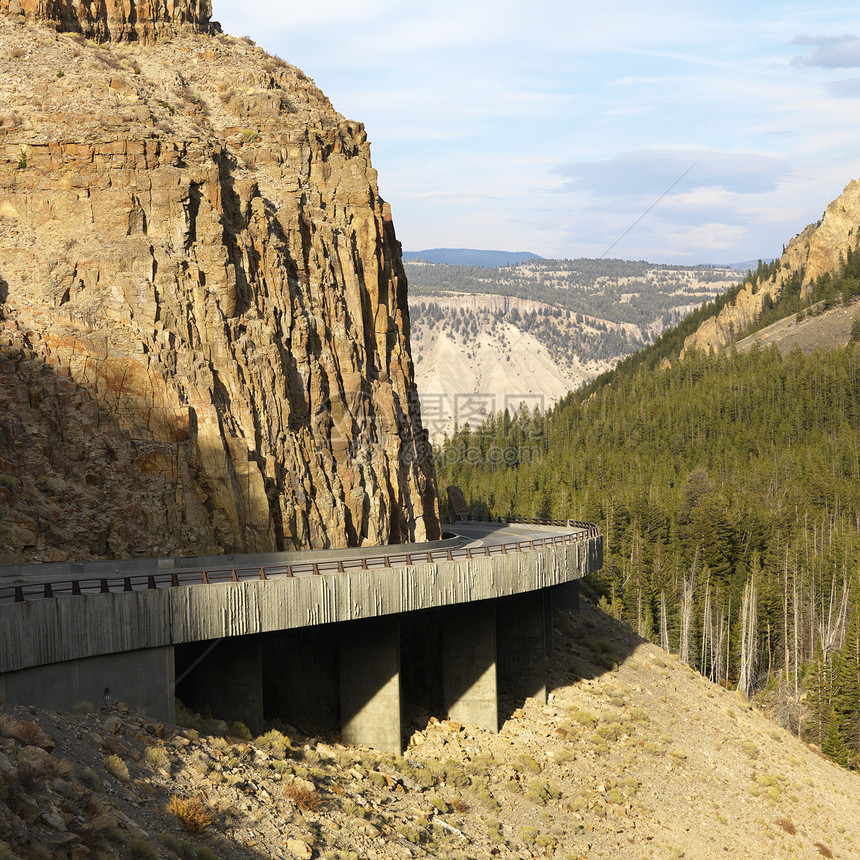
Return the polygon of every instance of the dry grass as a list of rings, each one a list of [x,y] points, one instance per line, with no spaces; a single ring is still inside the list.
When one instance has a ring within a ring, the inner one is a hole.
[[[199,797],[187,799],[176,796],[172,796],[167,806],[167,811],[176,818],[186,831],[193,834],[199,834],[206,830],[212,823],[215,816]]]
[[[790,819],[786,818],[781,818],[776,820],[776,824],[780,827],[787,833],[790,835],[796,835],[796,827]]]
[[[833,858],[834,856],[831,850],[827,846],[820,842],[813,843],[814,844],[820,856],[827,858]]]
[[[324,807],[325,803],[323,798],[316,789],[299,783],[292,783],[284,787],[284,795],[299,809],[303,811],[319,811]]]
[[[451,807],[455,812],[463,814],[469,812],[470,808],[471,808],[469,804],[461,798],[455,797],[449,801]]]

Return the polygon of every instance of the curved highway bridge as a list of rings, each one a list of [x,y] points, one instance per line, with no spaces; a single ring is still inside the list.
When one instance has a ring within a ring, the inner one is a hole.
[[[443,540],[435,543],[314,552],[0,567],[0,692],[9,701],[66,709],[81,701],[121,700],[166,720],[175,719],[175,695],[195,710],[246,723],[256,733],[267,719],[279,719],[309,728],[340,729],[343,740],[400,752],[402,741],[401,716],[410,706],[496,731],[499,690],[521,697],[546,695],[546,654],[551,642],[551,606],[576,606],[579,579],[602,565],[602,538],[596,526],[571,521],[531,522],[457,522]]]

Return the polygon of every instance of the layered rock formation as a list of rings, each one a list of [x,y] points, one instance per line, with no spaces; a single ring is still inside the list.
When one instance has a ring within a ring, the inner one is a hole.
[[[860,237],[860,180],[854,180],[846,186],[841,196],[829,204],[821,220],[817,223],[809,226],[789,243],[781,257],[779,270],[772,280],[756,285],[746,284],[733,302],[725,306],[718,315],[705,321],[685,342],[684,351],[693,348],[703,350],[720,349],[741,337],[759,319],[767,297],[776,298],[781,292],[785,284],[799,271],[802,275],[803,288],[807,289],[820,276],[826,272],[839,272],[840,261],[849,251],[857,248]]]
[[[159,37],[175,33],[178,26],[204,32],[218,26],[210,24],[211,0],[89,0],[0,0],[0,12],[15,15],[22,15],[30,22],[42,23],[65,32],[77,32],[96,41],[139,41],[150,43]]]
[[[163,12],[177,32],[169,39],[91,45],[76,33],[60,34],[6,14],[0,20],[0,561],[245,551],[385,543],[436,538],[439,530],[432,458],[422,429],[410,355],[406,283],[388,208],[379,197],[364,129],[342,118],[305,75],[246,41],[196,33],[208,18],[207,3],[124,3],[126,22]],[[112,9],[112,4],[39,3],[38,10]]]

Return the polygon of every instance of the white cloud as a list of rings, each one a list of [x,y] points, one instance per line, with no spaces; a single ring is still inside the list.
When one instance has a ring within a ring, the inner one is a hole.
[[[620,152],[607,161],[582,162],[558,166],[556,171],[566,179],[565,188],[588,191],[593,194],[630,196],[665,193],[676,185],[700,188],[720,188],[742,194],[760,193],[774,189],[777,180],[785,171],[785,165],[778,159],[771,156],[753,153],[727,153],[711,151],[660,149]]]
[[[821,37],[799,36],[792,40],[791,44],[809,46],[813,48],[808,54],[795,56],[792,61],[796,64],[814,66],[831,69],[836,68],[853,68],[860,67],[860,39],[856,36],[847,34],[839,37],[829,36]]]
[[[860,11],[825,0],[821,3],[680,0],[617,0],[611,4],[500,0],[436,0],[426,5],[374,0],[359,4],[336,0],[319,7],[295,2],[241,4],[236,0],[216,0],[215,14],[230,32],[251,37],[311,75],[343,114],[366,123],[382,194],[391,202],[399,236],[407,249],[456,246],[528,248],[547,257],[601,253],[692,165],[696,165],[612,253],[657,259],[668,254],[692,260],[749,259],[773,255],[803,219],[814,220],[848,180],[859,174],[860,116],[845,99],[860,97],[860,82],[843,71],[854,66],[856,36],[797,37],[798,33],[860,34]]]

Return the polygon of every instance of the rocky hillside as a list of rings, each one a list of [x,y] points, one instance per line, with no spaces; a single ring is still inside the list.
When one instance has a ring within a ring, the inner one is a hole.
[[[185,729],[155,723],[120,706],[95,713],[83,702],[75,715],[16,708],[0,709],[0,856],[7,860],[30,857],[261,860],[265,858],[488,858],[692,859],[860,858],[860,782],[857,775],[840,768],[772,723],[742,696],[712,684],[662,650],[634,636],[630,630],[586,604],[580,616],[556,611],[551,702],[506,701],[504,725],[498,735],[412,713],[412,735],[404,757],[392,757],[278,724],[252,742],[243,726],[187,715]]]
[[[749,279],[731,300],[719,313],[707,319],[685,340],[684,351],[694,348],[704,350],[721,348],[742,337],[759,322],[762,316],[790,291],[798,291],[800,301],[813,299],[816,282],[829,275],[837,278],[848,257],[857,252],[860,235],[860,180],[853,180],[846,187],[842,195],[828,205],[820,221],[811,225],[790,241],[769,277]]]
[[[434,476],[413,380],[405,279],[388,206],[380,199],[364,128],[340,116],[306,75],[248,42],[218,34],[206,2],[67,3],[0,0],[0,535],[0,562],[374,544],[434,538],[439,532]]]

